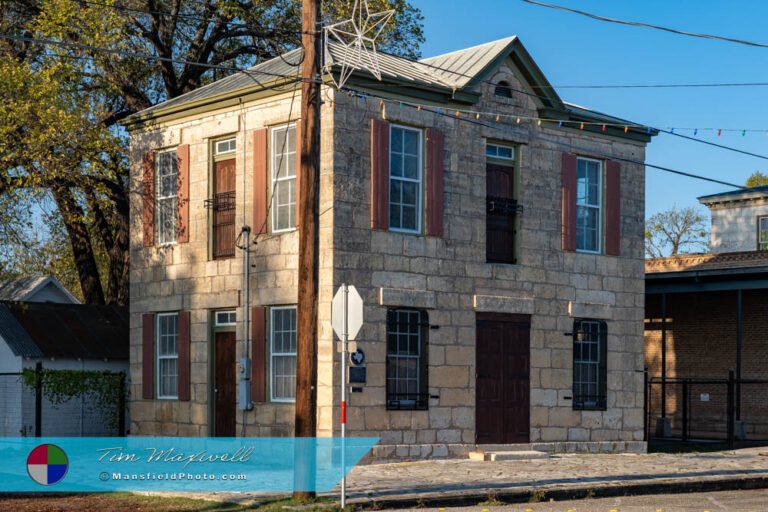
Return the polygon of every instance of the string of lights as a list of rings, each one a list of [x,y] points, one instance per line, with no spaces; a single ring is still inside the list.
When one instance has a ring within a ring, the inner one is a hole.
[[[437,107],[391,99],[368,92],[345,87],[344,92],[363,101],[368,101],[369,98],[377,100],[383,108],[387,103],[401,109],[405,107],[446,117],[452,118],[460,122],[466,122],[491,128],[497,127],[501,125],[512,126],[512,123],[494,119],[492,124],[477,118],[456,116],[454,112]],[[573,151],[587,152],[593,155],[643,166],[686,177],[718,184],[739,189],[747,188],[742,185],[731,183],[726,181],[668,167],[623,157],[596,152],[593,148],[585,148],[553,139],[534,132],[533,136],[538,139]],[[518,124],[516,119],[514,125]]]

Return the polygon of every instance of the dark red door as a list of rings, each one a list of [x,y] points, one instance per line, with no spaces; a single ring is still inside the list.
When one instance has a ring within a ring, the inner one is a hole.
[[[500,208],[487,212],[486,233],[486,256],[488,262],[499,263],[515,263],[515,215]],[[514,199],[514,167],[490,164],[486,165],[487,176],[486,180],[487,198],[496,202]]]
[[[529,443],[530,381],[530,316],[492,313],[477,313],[476,337],[477,343],[476,352],[476,443],[481,444]]]
[[[236,433],[236,397],[237,393],[236,384],[236,344],[234,332],[217,332],[215,336],[215,362],[214,385],[214,409],[215,425],[214,432],[217,437],[234,437]]]
[[[214,162],[214,194],[215,200],[213,214],[213,255],[215,259],[233,257],[235,252],[235,159]]]

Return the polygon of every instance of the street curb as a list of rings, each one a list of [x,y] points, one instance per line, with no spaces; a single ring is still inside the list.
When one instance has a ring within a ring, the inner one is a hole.
[[[536,501],[559,501],[622,496],[659,494],[680,494],[689,493],[761,489],[768,488],[768,475],[757,477],[709,479],[699,479],[687,481],[668,481],[645,483],[631,483],[614,485],[608,484],[562,488],[532,487],[521,489],[497,488],[484,491],[458,491],[435,494],[406,495],[380,499],[355,498],[348,500],[349,504],[372,509],[389,508],[398,509],[409,508],[475,506],[484,501],[496,500],[505,504],[520,503],[530,503],[535,494]]]

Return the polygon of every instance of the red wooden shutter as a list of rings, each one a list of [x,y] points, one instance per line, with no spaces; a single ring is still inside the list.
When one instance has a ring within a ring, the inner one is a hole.
[[[252,316],[251,320],[252,334],[252,369],[251,382],[252,402],[266,402],[267,359],[266,344],[266,308],[262,306],[257,306],[252,308]]]
[[[190,376],[190,345],[191,339],[190,332],[190,311],[179,311],[178,317],[178,400],[183,401],[189,401],[191,393]]]
[[[142,314],[142,398],[146,400],[150,400],[154,398],[155,352],[155,315],[151,313]]]
[[[184,144],[177,147],[176,151],[178,168],[178,210],[177,215],[176,238],[176,243],[188,243],[190,238],[189,233],[190,226],[189,219],[190,203],[189,192],[190,168],[190,148],[188,144]]]
[[[295,184],[296,210],[295,214],[297,227],[299,224],[300,202],[301,176],[300,172],[301,168],[301,126],[299,122],[295,126],[295,167],[296,179]]]
[[[430,127],[426,132],[426,236],[443,236],[444,168],[444,135],[442,131]]]
[[[154,245],[155,222],[155,156],[153,152],[147,152],[144,156],[142,164],[143,198],[143,214],[142,218],[143,228],[143,247],[150,247]]]
[[[253,219],[253,234],[267,233],[267,175],[268,163],[267,140],[268,129],[265,128],[254,131],[253,149],[254,153],[254,164]]]
[[[389,227],[389,122],[372,118],[371,125],[371,228],[386,231]]]
[[[573,154],[563,153],[562,158],[562,179],[561,183],[562,199],[562,248],[566,251],[576,251],[576,192],[577,170],[577,157]]]
[[[621,208],[620,193],[620,163],[615,161],[608,161],[606,165],[606,186],[605,209],[605,254],[616,256],[620,255]]]

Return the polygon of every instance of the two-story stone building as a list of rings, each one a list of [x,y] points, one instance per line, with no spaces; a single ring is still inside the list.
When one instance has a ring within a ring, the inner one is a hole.
[[[380,54],[381,81],[357,69],[343,92],[324,86],[321,124],[318,436],[338,435],[340,362],[330,323],[332,294],[341,283],[356,285],[365,302],[365,323],[357,339],[366,356],[367,383],[349,397],[348,433],[381,437],[376,457],[435,457],[463,454],[480,444],[531,443],[558,450],[643,450],[643,231],[645,146],[654,132],[562,101],[519,41],[514,37],[417,62]],[[294,411],[298,242],[296,218],[299,91],[296,84],[298,50],[139,113],[127,121],[132,138],[131,334],[132,434],[291,436]],[[237,359],[251,352],[253,410],[238,411],[235,396]],[[252,311],[244,311],[242,256],[234,242],[244,223],[255,231],[249,275]],[[242,328],[245,315],[250,315],[252,346],[244,347]]]

